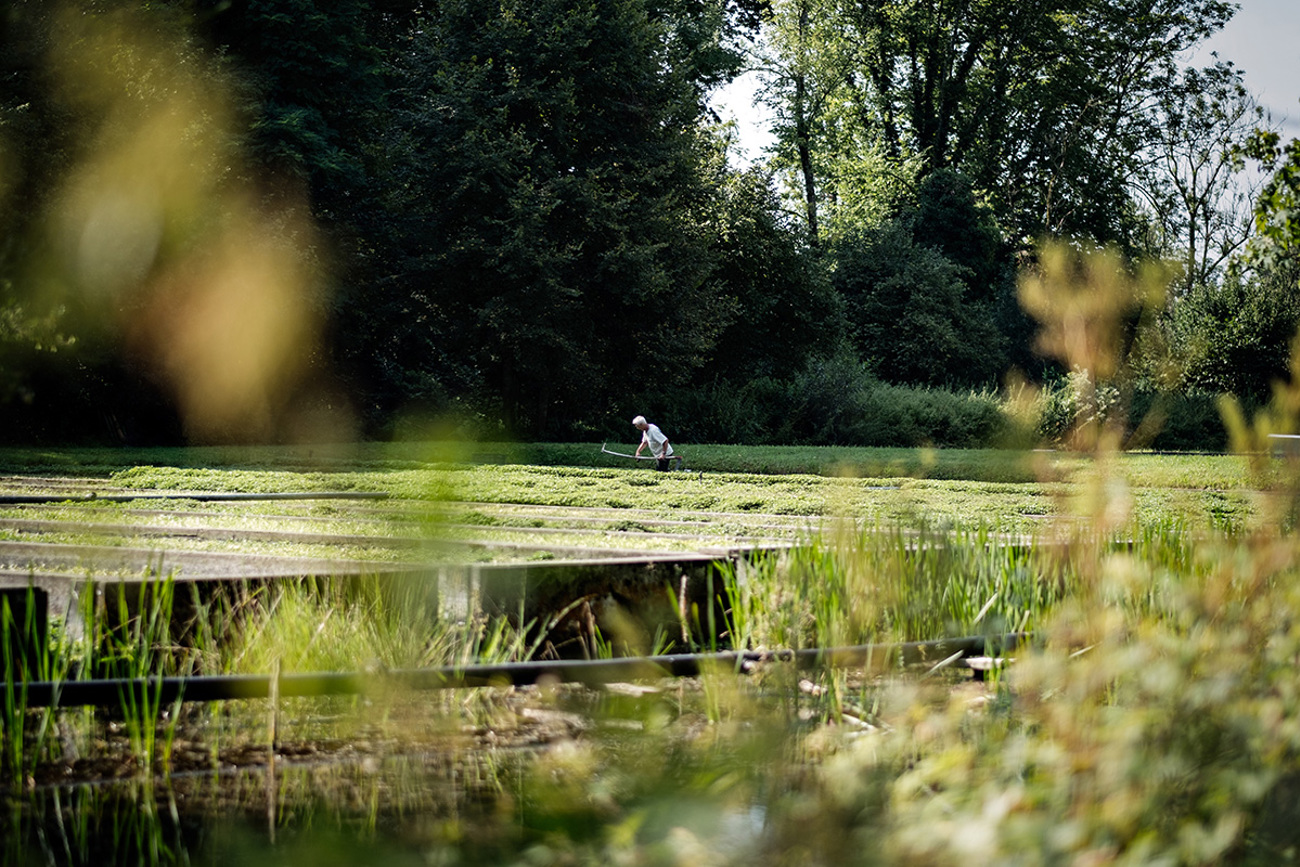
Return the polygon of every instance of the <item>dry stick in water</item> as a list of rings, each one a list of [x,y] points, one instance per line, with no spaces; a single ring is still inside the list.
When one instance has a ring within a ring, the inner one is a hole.
[[[681,639],[684,644],[689,644],[689,637],[687,623],[687,602],[688,576],[683,572],[680,582],[680,590],[678,600],[679,616],[679,620],[681,628]]]

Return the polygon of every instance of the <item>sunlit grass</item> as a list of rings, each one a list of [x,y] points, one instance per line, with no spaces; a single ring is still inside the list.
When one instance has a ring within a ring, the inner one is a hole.
[[[794,516],[847,516],[882,522],[945,522],[968,527],[988,526],[1014,532],[1032,532],[1048,518],[1070,513],[1063,501],[1085,487],[1088,476],[1080,471],[1069,481],[1016,483],[970,480],[836,478],[816,475],[777,476],[731,473],[672,473],[665,476],[633,470],[554,467],[452,465],[427,469],[329,474],[212,470],[177,473],[168,470],[141,468],[105,481],[108,490],[127,485],[134,490],[200,490],[263,493],[353,490],[388,493],[398,501],[454,499],[470,502],[655,511],[667,517],[687,510]],[[1222,466],[1209,475],[1198,475],[1194,465],[1162,472],[1164,465],[1208,460],[1162,456],[1131,465],[1117,464],[1139,519],[1149,523],[1171,514],[1193,525],[1211,526],[1226,518],[1247,525],[1255,514],[1257,496],[1243,465],[1232,478]]]
[[[10,447],[0,449],[0,471],[75,476],[105,476],[139,467],[141,473],[167,472],[177,485],[188,476],[199,477],[206,471],[270,470],[289,471],[295,476],[344,477],[357,472],[396,472],[438,465],[490,464],[630,470],[630,462],[600,452],[601,443],[448,443],[358,443],[333,446],[42,449]],[[1088,452],[951,449],[929,449],[681,444],[688,472],[776,475],[820,475],[886,479],[919,478],[1017,483],[1043,481],[1044,476],[1067,479],[1094,463]],[[1137,451],[1118,456],[1118,464],[1136,486],[1153,485],[1230,488],[1248,485],[1246,457],[1230,454],[1159,454]]]

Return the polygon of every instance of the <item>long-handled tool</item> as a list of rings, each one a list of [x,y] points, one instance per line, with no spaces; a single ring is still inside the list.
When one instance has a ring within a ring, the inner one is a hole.
[[[645,460],[654,461],[659,459],[649,455],[645,456],[618,452],[607,449],[605,444],[602,444],[602,452],[607,454],[640,460]],[[671,455],[666,459],[679,461],[683,458],[678,455]]]

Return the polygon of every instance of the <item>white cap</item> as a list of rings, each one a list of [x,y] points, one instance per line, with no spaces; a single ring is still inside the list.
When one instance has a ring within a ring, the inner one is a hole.
[[[646,420],[644,416],[638,415],[632,420],[632,424],[634,427],[638,427],[643,424],[646,424]]]

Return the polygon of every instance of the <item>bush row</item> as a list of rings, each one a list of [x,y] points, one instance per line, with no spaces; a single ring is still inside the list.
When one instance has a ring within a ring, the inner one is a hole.
[[[672,397],[646,400],[640,405],[680,441],[743,444],[971,448],[1053,446],[1065,444],[1072,429],[1091,418],[1123,421],[1129,447],[1177,451],[1223,451],[1228,439],[1215,394],[1175,394],[1140,388],[1127,394],[1105,393],[1084,400],[1079,380],[1067,378],[1038,392],[1028,411],[1015,409],[1004,395],[988,391],[967,391],[884,384],[859,363],[834,359],[813,366],[791,379],[756,378],[742,385],[718,381]]]

